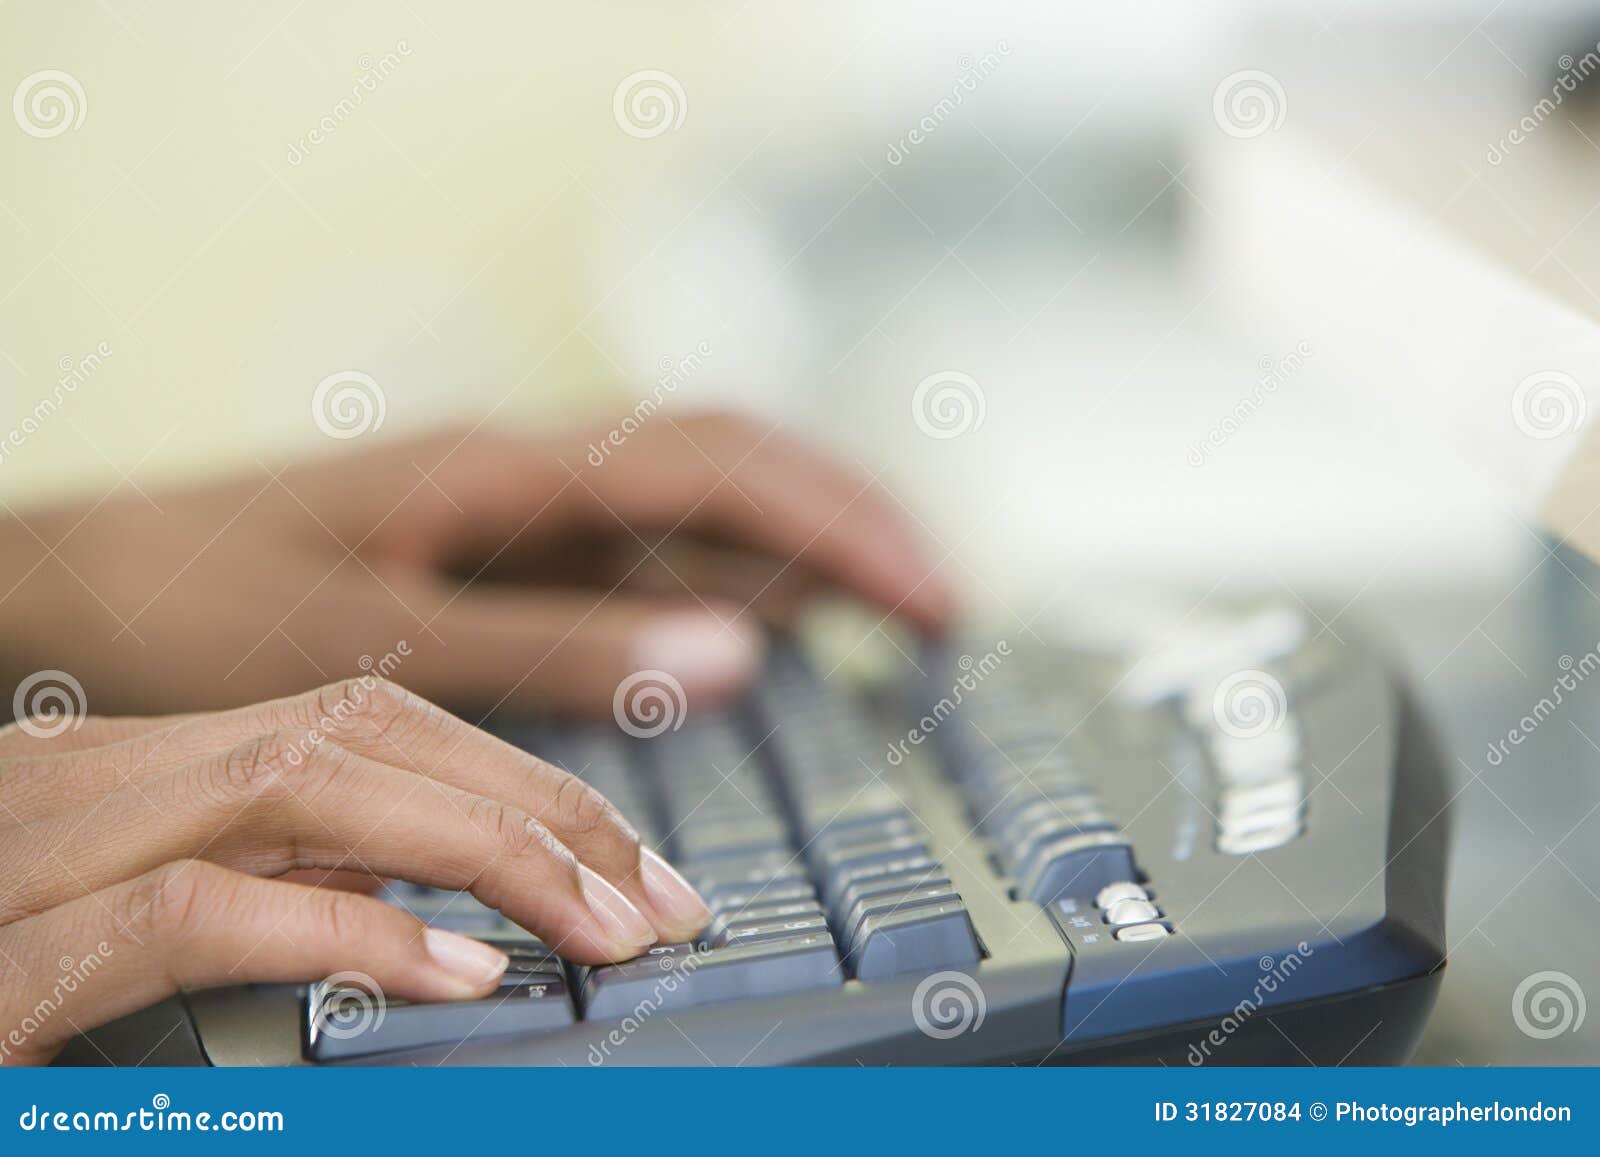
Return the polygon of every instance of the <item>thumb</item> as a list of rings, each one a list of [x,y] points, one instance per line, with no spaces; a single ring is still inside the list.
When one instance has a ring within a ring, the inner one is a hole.
[[[605,717],[626,697],[629,686],[655,679],[682,688],[680,710],[718,704],[748,686],[761,665],[765,639],[757,628],[738,618],[740,608],[730,603],[685,601],[578,590],[533,590],[511,587],[474,586],[437,601],[428,632],[422,632],[398,679],[426,697],[449,703],[465,699]]]

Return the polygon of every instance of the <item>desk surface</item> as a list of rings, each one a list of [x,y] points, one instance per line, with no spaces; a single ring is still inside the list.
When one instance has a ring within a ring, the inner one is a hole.
[[[1571,658],[1574,682],[1600,639],[1600,570],[1563,550],[1539,562],[1529,560],[1530,579],[1503,600],[1499,588],[1476,597],[1409,599],[1372,595],[1361,598],[1361,627],[1392,645],[1422,695],[1447,750],[1454,779],[1454,840],[1448,896],[1449,963],[1436,1011],[1415,1058],[1418,1063],[1555,1065],[1600,1062],[1600,1026],[1592,1015],[1575,1031],[1539,1040],[1519,1030],[1511,1014],[1516,987],[1533,973],[1552,970],[1568,974],[1590,998],[1600,993],[1600,954],[1595,951],[1600,904],[1600,679],[1598,671],[1585,679],[1494,767],[1487,752],[1552,692]]]

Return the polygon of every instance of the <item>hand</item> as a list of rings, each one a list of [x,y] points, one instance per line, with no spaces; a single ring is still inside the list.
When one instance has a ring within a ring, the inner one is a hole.
[[[501,742],[390,683],[368,676],[291,698],[224,713],[173,719],[90,719],[49,739],[12,725],[0,736],[0,1063],[44,1063],[72,1036],[184,989],[211,985],[314,980],[345,969],[366,973],[389,996],[419,1000],[473,999],[492,992],[508,961],[489,945],[425,926],[406,913],[361,894],[267,879],[297,869],[346,870],[464,890],[528,928],[571,960],[593,963],[630,958],[658,938],[679,943],[702,931],[710,915],[689,884],[652,852],[601,796],[568,774]]]
[[[790,438],[745,420],[715,415],[675,420],[659,413],[616,446],[594,429],[540,440],[459,430],[174,494],[126,495],[0,519],[0,685],[11,687],[40,669],[64,670],[81,683],[95,712],[184,711],[235,706],[295,691],[374,664],[421,693],[446,702],[607,712],[619,682],[635,670],[662,669],[681,681],[692,704],[714,702],[743,686],[760,662],[759,618],[782,618],[819,587],[841,588],[924,629],[936,630],[949,619],[951,597],[895,506],[864,477],[830,464]]]

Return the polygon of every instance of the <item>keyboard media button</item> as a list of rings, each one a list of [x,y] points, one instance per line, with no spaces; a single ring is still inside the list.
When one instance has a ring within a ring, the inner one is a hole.
[[[1130,925],[1151,922],[1159,919],[1162,913],[1156,906],[1147,900],[1130,898],[1121,900],[1113,904],[1106,910],[1105,917],[1106,922],[1113,925]]]
[[[1141,886],[1130,881],[1120,881],[1108,885],[1100,890],[1095,897],[1095,906],[1106,910],[1119,901],[1129,899],[1146,900],[1150,898],[1146,890]]]
[[[1172,932],[1162,923],[1146,923],[1117,928],[1114,934],[1116,940],[1123,942],[1145,942],[1163,940],[1170,936]]]

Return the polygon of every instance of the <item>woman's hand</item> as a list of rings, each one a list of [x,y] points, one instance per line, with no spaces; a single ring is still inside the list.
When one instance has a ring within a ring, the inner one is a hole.
[[[289,698],[223,713],[161,719],[92,719],[52,737],[35,723],[0,731],[0,1063],[43,1063],[72,1036],[192,986],[314,980],[345,969],[366,973],[390,996],[419,1000],[466,999],[490,993],[507,965],[503,954],[489,946],[424,924],[364,894],[274,880],[292,870],[350,871],[469,891],[577,962],[629,959],[655,940],[682,942],[702,930],[710,916],[691,886],[652,852],[602,796],[564,772],[491,737],[393,684],[368,676]]]
[[[843,589],[924,629],[939,629],[950,615],[951,597],[900,510],[868,477],[832,464],[784,434],[747,420],[715,414],[679,419],[658,412],[626,436],[596,429],[542,439],[457,431],[174,494],[132,494],[0,518],[0,687],[13,688],[35,670],[64,670],[80,683],[94,712],[184,711],[230,707],[291,693],[391,658],[381,669],[431,698],[455,705],[516,705],[604,713],[622,679],[639,670],[665,670],[683,685],[691,706],[724,698],[748,681],[760,661],[760,619],[782,618],[817,588]]]

